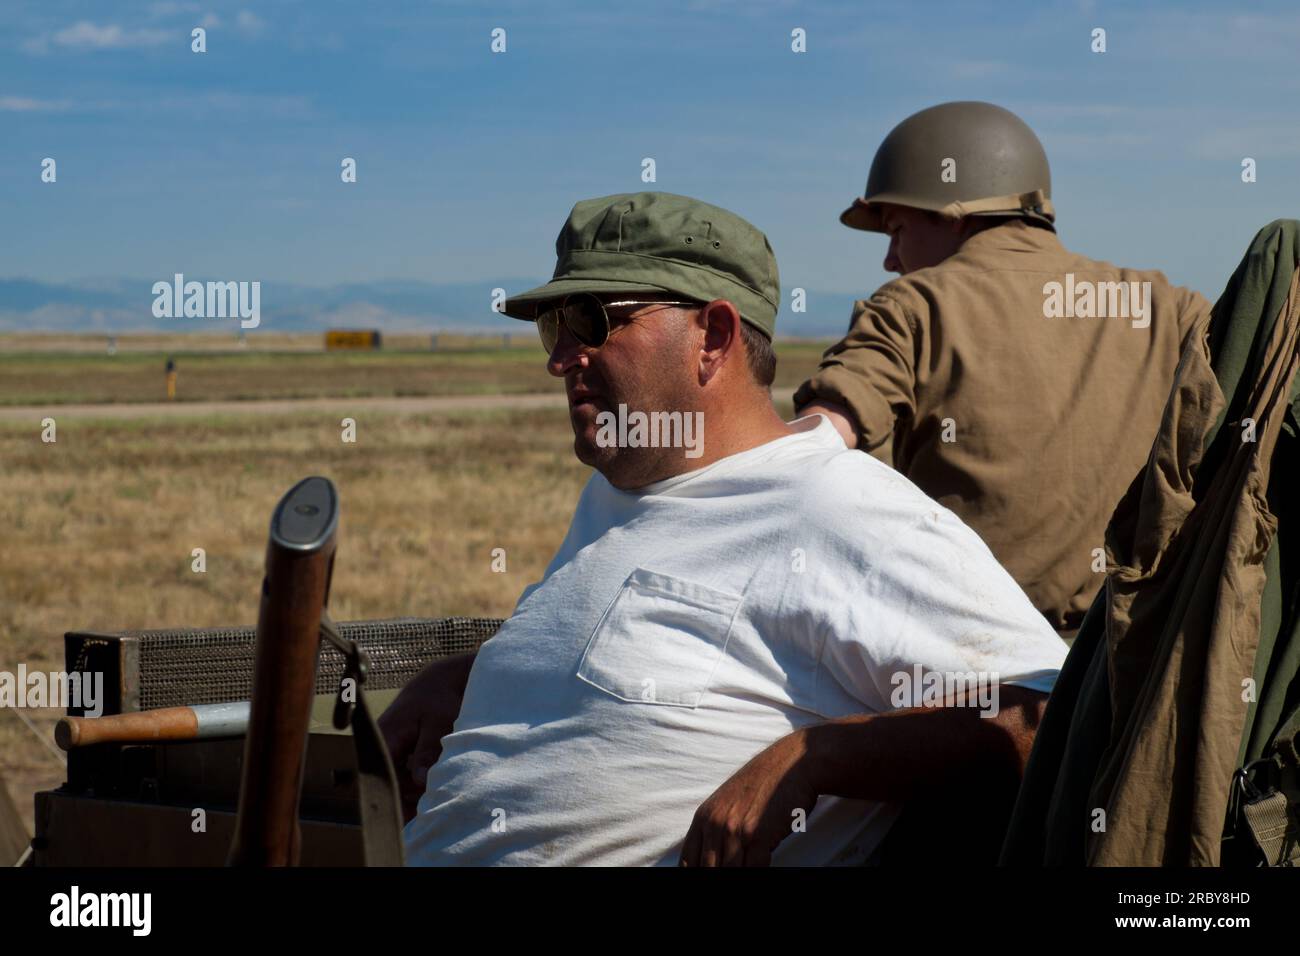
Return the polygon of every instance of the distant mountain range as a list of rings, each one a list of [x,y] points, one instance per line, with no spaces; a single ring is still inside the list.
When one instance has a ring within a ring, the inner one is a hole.
[[[518,330],[514,321],[491,311],[491,289],[500,287],[512,293],[541,284],[539,279],[508,278],[495,281],[436,283],[408,280],[393,280],[339,284],[322,288],[265,280],[260,287],[260,326],[248,332],[309,332],[332,328],[375,328],[389,332],[452,332],[494,334]],[[61,283],[21,279],[0,279],[0,331],[125,333],[151,331],[219,331],[223,325],[237,330],[238,318],[157,318],[152,314],[155,281],[172,282],[172,275],[151,279],[91,279]],[[841,334],[847,327],[854,294],[816,292],[807,292],[808,311],[798,314],[791,313],[787,301],[778,318],[778,332],[786,336],[823,337]],[[186,274],[185,281],[207,282],[211,277]]]

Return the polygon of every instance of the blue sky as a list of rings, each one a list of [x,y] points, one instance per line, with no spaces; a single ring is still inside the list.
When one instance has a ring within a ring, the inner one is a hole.
[[[875,146],[892,125],[919,108],[952,99],[988,99],[1018,112],[1040,134],[1051,160],[1060,233],[1065,244],[1087,255],[1165,272],[1215,298],[1255,229],[1273,218],[1300,216],[1300,12],[1294,3],[1253,3],[1241,13],[1213,3],[811,3],[715,0],[688,2],[211,2],[7,3],[0,10],[0,207],[6,232],[0,278],[50,281],[196,275],[320,286],[391,279],[470,283],[550,275],[555,234],[577,198],[652,188],[694,195],[738,212],[767,232],[779,259],[784,286],[863,296],[883,281],[884,238],[844,229],[836,216],[862,187]],[[208,53],[190,52],[190,29],[208,23]],[[1246,155],[1258,161],[1258,182],[1242,184],[1239,163]],[[341,184],[338,163],[356,157],[359,183]],[[657,184],[640,183],[641,158],[657,160]],[[40,183],[40,162],[57,159],[58,183]],[[790,30],[807,30],[808,53],[790,52]],[[1107,53],[1089,51],[1092,28],[1107,29]],[[508,31],[505,55],[488,49],[494,27]]]

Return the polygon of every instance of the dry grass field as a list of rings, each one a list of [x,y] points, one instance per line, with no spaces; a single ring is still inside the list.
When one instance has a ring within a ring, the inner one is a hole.
[[[242,345],[237,333],[172,333],[152,332],[130,333],[111,337],[117,351],[121,353],[178,351],[187,352],[255,352],[321,351],[324,337],[321,333],[283,333],[257,330]],[[88,354],[105,354],[111,336],[101,333],[55,333],[0,331],[0,351],[35,352],[72,352]],[[475,336],[457,333],[438,333],[437,338],[438,347],[453,350],[464,350],[502,345],[502,336]],[[427,351],[432,346],[431,333],[383,333],[384,350]],[[511,344],[521,344],[534,336],[522,324],[517,332],[509,333]]]
[[[166,401],[165,363],[169,355],[176,360],[178,401],[230,401],[327,397],[382,397],[535,393],[559,390],[557,382],[544,369],[545,356],[534,334],[514,334],[508,347],[500,340],[440,339],[439,351],[429,351],[426,337],[417,351],[412,340],[390,337],[384,349],[371,352],[324,352],[318,336],[281,337],[275,350],[242,351],[217,349],[214,342],[190,343],[184,336],[120,338],[117,355],[105,355],[100,337],[98,351],[89,351],[82,337],[52,337],[44,341],[32,336],[0,336],[0,406]],[[825,342],[781,342],[775,393],[789,395],[816,365]]]
[[[56,443],[42,443],[38,422],[0,421],[0,671],[63,669],[62,636],[67,630],[254,624],[269,513],[281,494],[302,476],[330,476],[340,491],[342,518],[330,609],[337,619],[459,615],[508,616],[521,589],[539,577],[560,541],[588,470],[573,458],[567,415],[560,409],[496,409],[431,413],[367,412],[357,417],[357,443],[342,443],[337,413],[243,414],[236,409],[226,416],[92,421],[60,416]],[[467,394],[560,389],[546,374],[521,385],[526,368],[541,369],[541,347],[527,350],[467,351],[448,358],[431,355],[242,355],[236,365],[214,355],[207,386],[222,395],[258,398],[316,387],[315,395],[348,394],[340,385],[390,395],[397,369],[424,389],[463,388]],[[87,400],[155,400],[123,370],[120,358],[66,354],[0,356],[0,403]],[[0,772],[31,830],[33,792],[61,783],[64,769],[50,739],[58,710],[0,710]],[[821,347],[809,345],[782,354],[777,403],[788,413],[792,388],[815,366]],[[206,549],[207,573],[191,571],[192,549]],[[491,571],[491,552],[506,549],[507,572]]]
[[[61,425],[56,444],[43,444],[32,427],[0,424],[0,523],[7,543],[0,551],[0,670],[62,670],[62,635],[69,630],[255,623],[267,524],[274,502],[299,478],[312,474],[328,475],[340,490],[342,519],[330,608],[336,619],[452,615],[507,616],[522,588],[538,578],[562,536],[587,470],[573,458],[567,416],[555,411],[518,413],[496,411],[437,417],[393,414],[359,418],[357,444],[342,444],[336,416],[235,416],[211,420],[96,422],[93,426]],[[47,741],[59,711],[0,711],[0,770],[31,827],[31,793],[62,780],[60,761],[20,719],[27,716]],[[507,572],[491,571],[491,549],[506,549]],[[206,549],[207,573],[191,571],[192,549]]]
[[[166,400],[165,366],[169,355],[176,361],[178,401],[238,401],[260,399],[294,399],[333,396],[353,397],[523,393],[555,390],[556,382],[546,373],[542,348],[517,345],[438,352],[328,352],[320,351],[246,352],[119,352],[116,356],[79,352],[0,352],[0,405],[154,402]]]

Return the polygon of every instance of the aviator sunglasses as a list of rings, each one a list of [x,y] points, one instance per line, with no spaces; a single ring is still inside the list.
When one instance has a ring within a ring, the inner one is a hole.
[[[626,300],[603,302],[593,293],[573,293],[563,299],[559,305],[538,313],[537,326],[542,343],[548,354],[553,351],[558,341],[561,327],[566,328],[582,344],[596,349],[605,343],[611,332],[611,321],[606,308],[655,305],[668,306],[696,306],[700,303],[690,301]]]

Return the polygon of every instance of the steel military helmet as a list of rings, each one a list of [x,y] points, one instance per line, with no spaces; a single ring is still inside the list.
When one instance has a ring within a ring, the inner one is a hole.
[[[916,113],[899,123],[885,138],[872,161],[864,196],[843,212],[839,220],[850,228],[883,232],[880,204],[889,203],[930,211],[954,219],[966,216],[1018,216],[1052,226],[1055,216],[1050,197],[1050,171],[1045,151],[1033,131],[1016,115],[996,105],[972,100],[939,104]]]

